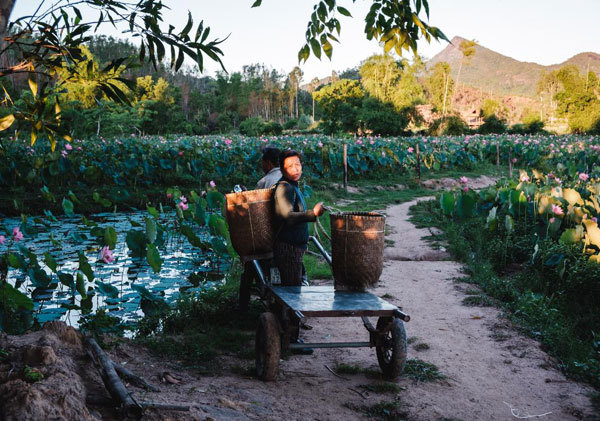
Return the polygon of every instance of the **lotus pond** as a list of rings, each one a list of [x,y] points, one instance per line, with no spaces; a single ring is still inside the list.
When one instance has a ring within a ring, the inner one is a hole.
[[[26,218],[6,218],[0,224],[1,231],[7,234],[0,236],[1,275],[3,279],[1,295],[5,311],[1,321],[5,330],[12,322],[6,308],[18,309],[17,316],[26,325],[60,319],[76,326],[101,309],[111,316],[117,317],[126,325],[132,326],[144,315],[151,315],[164,309],[183,293],[204,290],[222,282],[231,264],[231,260],[224,220],[217,211],[206,211],[207,201],[194,195],[189,201],[182,195],[178,196],[176,208],[166,211],[148,207],[148,211],[124,213],[101,213],[88,217],[72,214],[55,218],[49,211],[44,217]],[[221,197],[215,190],[210,196],[218,205]],[[70,211],[71,202],[66,199],[65,208]]]

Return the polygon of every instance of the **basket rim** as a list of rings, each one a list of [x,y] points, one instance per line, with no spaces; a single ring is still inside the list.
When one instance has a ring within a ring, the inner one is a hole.
[[[349,217],[372,218],[387,218],[384,214],[376,212],[358,211],[354,211],[350,212],[332,212],[330,213],[330,217]]]
[[[225,195],[226,197],[231,196],[242,195],[253,192],[260,192],[269,191],[274,189],[274,187],[269,187],[271,188],[263,189],[257,189],[249,190],[238,192],[234,192],[226,193]]]

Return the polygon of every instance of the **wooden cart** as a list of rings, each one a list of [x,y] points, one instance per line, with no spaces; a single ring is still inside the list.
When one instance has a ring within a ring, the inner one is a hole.
[[[260,315],[256,336],[256,370],[259,378],[266,381],[276,380],[281,352],[297,349],[310,348],[342,348],[375,347],[378,362],[384,376],[390,380],[399,376],[403,370],[406,362],[407,342],[403,321],[408,322],[411,318],[395,306],[368,292],[349,292],[335,291],[333,286],[272,286],[267,283],[258,262],[254,260],[254,265],[261,283],[262,297],[270,310]],[[360,317],[369,335],[369,341],[356,342],[297,343],[300,323],[304,317]],[[310,238],[331,266],[331,257],[314,237]],[[374,328],[368,317],[379,317]]]

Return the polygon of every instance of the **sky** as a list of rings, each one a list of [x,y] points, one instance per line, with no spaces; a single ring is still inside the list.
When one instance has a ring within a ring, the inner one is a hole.
[[[521,61],[527,61],[547,65],[560,63],[578,53],[589,51],[600,53],[600,27],[597,23],[600,13],[600,0],[429,0],[430,9],[429,24],[440,28],[450,40],[457,35],[467,39],[474,39],[483,46]],[[165,22],[181,30],[186,22],[189,9],[196,24],[201,20],[212,29],[209,38],[228,38],[220,45],[224,53],[223,62],[228,72],[240,71],[244,65],[258,63],[288,74],[298,63],[297,53],[304,43],[306,26],[316,0],[263,0],[262,7],[250,8],[254,0],[164,0],[171,9],[165,13]],[[352,18],[339,16],[342,26],[339,45],[335,43],[331,61],[325,57],[320,60],[313,56],[300,66],[304,73],[303,81],[308,82],[314,77],[325,77],[332,72],[354,67],[369,56],[383,51],[376,41],[367,41],[364,32],[364,18],[371,3],[369,0],[337,0],[338,5],[346,7],[352,14]],[[420,41],[418,51],[420,55],[430,59],[448,45],[445,41],[429,43]],[[38,6],[40,0],[17,0],[11,19],[30,13]],[[221,67],[207,58],[204,74],[213,75]],[[127,37],[106,26],[105,35]],[[412,58],[412,53],[405,53],[406,58]]]

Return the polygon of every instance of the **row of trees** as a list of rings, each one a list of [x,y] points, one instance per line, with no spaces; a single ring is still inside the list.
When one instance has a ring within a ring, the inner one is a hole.
[[[71,135],[82,138],[94,135],[107,136],[130,134],[161,134],[174,133],[197,134],[223,133],[234,130],[253,135],[280,133],[282,129],[306,129],[316,120],[321,120],[320,127],[325,133],[360,132],[387,135],[396,135],[425,127],[416,106],[430,103],[441,120],[428,127],[432,134],[464,132],[469,129],[452,106],[457,83],[450,75],[451,69],[448,63],[440,62],[428,70],[418,56],[413,62],[397,61],[388,54],[370,56],[358,68],[347,70],[324,81],[316,79],[304,84],[302,71],[298,66],[285,74],[258,64],[245,66],[242,71],[229,74],[222,72],[215,77],[203,77],[187,69],[174,74],[165,66],[154,67],[148,63],[135,67],[117,66],[108,72],[104,70],[115,57],[137,55],[137,48],[128,42],[100,35],[81,48],[83,59],[76,64],[75,73],[59,68],[50,82],[62,87],[59,97],[62,123]],[[566,117],[573,132],[594,132],[600,120],[599,79],[593,71],[582,77],[576,67],[569,66],[554,72],[541,74],[538,90],[560,116]],[[506,111],[500,102],[488,99],[483,102],[480,113],[485,121],[482,130],[488,132],[506,131]],[[8,88],[13,98],[18,98],[12,106],[13,112],[34,101],[28,78],[12,76]],[[521,120],[526,130],[540,130],[543,126],[535,112],[524,112]],[[114,102],[102,89],[108,83],[117,86],[126,94],[127,102]],[[466,66],[473,53],[474,42],[460,46]],[[27,131],[27,122],[21,122],[13,128]]]

